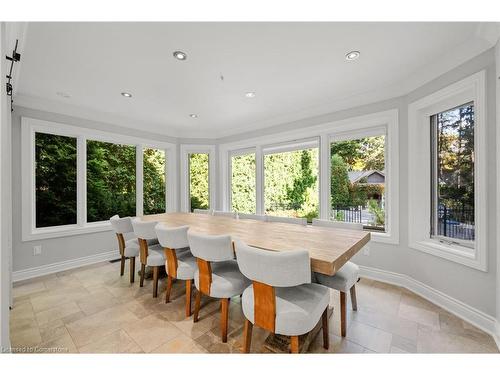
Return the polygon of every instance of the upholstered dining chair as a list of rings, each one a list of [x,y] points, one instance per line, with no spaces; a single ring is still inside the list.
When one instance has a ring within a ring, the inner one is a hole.
[[[148,244],[148,240],[153,240],[157,241],[157,236],[155,231],[156,221],[143,221],[138,218],[132,220],[134,232],[138,239],[140,247],[141,277],[140,275],[140,287],[143,287],[144,283],[145,271],[146,266],[152,267],[153,271],[153,297],[156,298],[158,294],[158,287],[159,267],[165,265],[165,257],[163,249],[160,244],[150,245]]]
[[[243,350],[246,354],[250,351],[252,328],[255,325],[274,333],[291,337],[291,353],[299,353],[299,335],[310,332],[322,318],[323,345],[327,350],[329,345],[328,320],[329,289],[323,285],[311,283],[311,268],[309,254],[307,250],[301,250],[282,252],[276,252],[258,249],[249,246],[240,241],[235,241],[235,248],[237,256],[237,261],[241,272],[252,281],[252,285],[245,289],[242,298],[242,306],[245,317]]]
[[[261,221],[266,221],[266,216],[264,215],[253,214],[243,213],[238,213],[238,217],[241,219],[249,219]]]
[[[304,218],[282,217],[266,215],[267,221],[270,222],[277,222],[294,224],[303,225],[307,225],[307,220],[308,219]]]
[[[121,258],[120,276],[124,275],[125,261],[128,257],[129,261],[130,277],[130,283],[134,283],[135,267],[135,259],[139,254],[139,244],[137,238],[133,238],[125,241],[125,235],[134,232],[132,225],[132,219],[129,217],[120,218],[119,215],[115,215],[109,219],[118,241],[119,250]]]
[[[231,236],[225,235],[220,235],[216,236],[197,234],[189,232],[188,237],[191,252],[197,259],[198,270],[195,273],[194,279],[197,290],[193,317],[193,321],[197,323],[199,313],[202,294],[212,297],[217,298],[221,300],[221,332],[222,342],[227,342],[228,319],[230,298],[241,295],[250,282],[239,270],[238,265],[235,259]]]
[[[211,214],[211,210],[205,209],[195,209],[194,208],[193,213],[198,214]]]
[[[213,213],[214,216],[219,216],[230,217],[235,218],[236,217],[236,213],[235,212],[227,211],[220,211],[214,210]]]
[[[176,228],[168,227],[162,223],[158,223],[155,228],[160,245],[163,246],[166,258],[167,282],[165,303],[169,302],[174,279],[184,280],[186,283],[186,317],[191,316],[191,306],[192,284],[195,272],[197,269],[196,258],[190,253],[187,234],[189,226],[174,227]]]
[[[347,318],[346,293],[350,293],[352,308],[355,312],[357,310],[356,283],[359,278],[359,267],[354,263],[348,260],[333,276],[323,275],[325,274],[315,273],[315,281],[330,288],[340,291],[341,334],[344,338],[346,336]],[[327,220],[313,219],[313,226],[317,226],[333,228],[356,230],[363,230],[363,225],[360,223],[350,223],[331,221]]]

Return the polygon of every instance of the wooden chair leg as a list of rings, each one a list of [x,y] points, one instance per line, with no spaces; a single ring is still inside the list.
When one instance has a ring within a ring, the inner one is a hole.
[[[134,283],[135,277],[135,257],[130,257],[129,260],[130,279],[130,283]]]
[[[299,336],[291,336],[291,353],[298,354],[299,352]]]
[[[346,336],[346,293],[341,291],[340,292],[340,299],[341,327],[341,336],[344,337]]]
[[[253,324],[247,319],[245,319],[244,329],[243,338],[243,353],[249,353],[250,351],[251,346],[252,332]]]
[[[159,268],[158,266],[154,266],[153,269],[153,298],[157,298],[158,292],[158,280]]]
[[[123,276],[124,274],[125,264],[125,260],[126,260],[125,256],[121,256],[120,272],[120,276]]]
[[[355,283],[350,289],[350,294],[351,298],[352,308],[354,311],[357,311],[357,299],[356,294]]]
[[[170,276],[167,277],[166,295],[165,299],[165,303],[169,303],[170,299],[171,290],[172,288],[173,278]]]
[[[195,306],[193,316],[193,322],[197,322],[200,308],[201,298],[201,293],[198,289],[196,292],[195,302]]]
[[[142,263],[141,264],[140,284],[140,287],[143,287],[144,286],[145,272],[146,265]]]
[[[330,348],[329,347],[329,338],[328,319],[328,306],[324,311],[322,315],[322,321],[323,341],[323,347],[326,349]]]
[[[222,342],[225,343],[227,342],[228,319],[229,310],[228,312],[229,304],[229,298],[224,298],[222,299],[221,300],[221,332]]]
[[[191,314],[191,304],[192,286],[192,280],[186,280],[186,317],[189,317]]]

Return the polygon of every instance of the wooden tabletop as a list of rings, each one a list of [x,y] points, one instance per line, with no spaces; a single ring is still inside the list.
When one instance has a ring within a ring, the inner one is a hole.
[[[186,225],[190,226],[190,231],[212,235],[219,235],[226,234],[230,235],[235,239],[240,239],[251,246],[274,251],[288,251],[300,249],[308,250],[310,254],[312,270],[327,275],[333,275],[365,245],[370,241],[370,232],[313,226],[309,225],[305,226],[293,224],[260,221],[247,219],[241,219],[203,214],[183,213],[169,213],[144,216],[142,220],[162,222],[171,227]]]

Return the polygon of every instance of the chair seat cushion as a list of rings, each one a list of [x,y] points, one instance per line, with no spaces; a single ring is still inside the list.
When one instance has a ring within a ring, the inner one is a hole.
[[[127,240],[125,243],[125,249],[124,253],[125,257],[135,257],[139,255],[140,251],[140,247],[137,238],[132,238],[134,239]],[[158,242],[155,238],[151,240],[147,240],[148,246],[152,246],[153,245],[158,244]]]
[[[197,269],[197,264],[196,259],[189,250],[185,250],[181,251],[176,251],[177,259],[177,278],[181,280],[190,280],[194,279],[194,276]]]
[[[163,248],[159,245],[148,246],[148,250],[147,265],[150,266],[163,266],[165,265],[166,259]]]
[[[212,282],[210,288],[210,296],[217,298],[230,298],[234,296],[242,294],[246,287],[250,285],[250,282],[240,271],[236,260],[228,260],[230,261],[211,262],[212,276]],[[196,287],[199,291],[199,271],[197,268],[194,277]]]
[[[359,277],[359,268],[356,264],[351,262],[348,262],[343,266],[332,276],[325,275],[323,274],[315,273],[316,282],[322,285],[324,285],[330,288],[344,292],[348,292],[351,287],[356,283]]]
[[[328,288],[318,284],[302,284],[302,285],[291,287],[275,287],[276,305],[275,333],[286,335],[300,335],[310,332],[318,322],[324,310],[328,307],[330,296],[330,292]],[[248,320],[254,323],[254,295],[253,286],[249,286],[243,293],[242,302],[243,313]]]

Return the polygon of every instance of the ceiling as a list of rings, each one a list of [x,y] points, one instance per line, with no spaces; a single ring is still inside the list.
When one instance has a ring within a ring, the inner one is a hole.
[[[15,98],[16,103],[67,114],[75,114],[91,119],[178,137],[216,138],[280,124],[327,113],[352,106],[403,95],[430,80],[491,47],[492,43],[481,35],[485,24],[467,23],[28,23],[22,43],[22,56]],[[361,51],[361,56],[356,61],[346,61],[345,54],[353,50]],[[188,57],[186,61],[178,61],[172,56],[175,50],[185,51]],[[131,92],[132,98],[121,97],[120,92]],[[255,92],[255,98],[245,98],[245,92]],[[188,116],[193,113],[199,116],[194,119]]]

